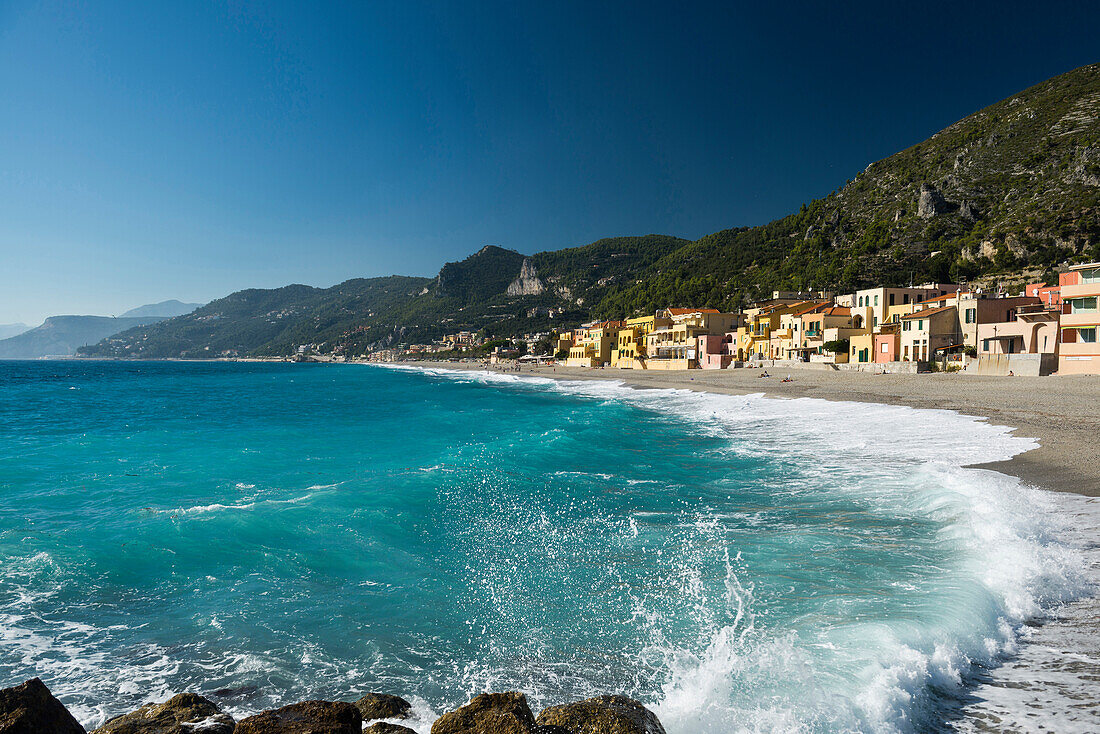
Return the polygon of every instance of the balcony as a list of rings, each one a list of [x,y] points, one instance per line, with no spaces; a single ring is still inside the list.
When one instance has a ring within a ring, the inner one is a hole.
[[[1060,291],[1061,297],[1063,301],[1077,297],[1083,297],[1100,295],[1100,283],[1085,283],[1087,284],[1069,285],[1065,285],[1061,286]]]
[[[1064,327],[1093,326],[1100,325],[1100,312],[1080,312],[1073,314],[1061,314],[1060,325]]]

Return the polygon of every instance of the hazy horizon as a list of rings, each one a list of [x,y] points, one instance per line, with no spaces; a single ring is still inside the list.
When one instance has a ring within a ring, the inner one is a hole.
[[[904,149],[973,112],[1045,79],[1098,60],[1098,9],[1077,4],[883,7],[870,3],[831,7],[737,7],[716,3],[522,6],[493,1],[474,6],[411,2],[337,3],[311,8],[113,2],[82,7],[52,2],[13,2],[0,6],[0,81],[13,103],[0,117],[0,323],[37,324],[56,314],[112,314],[166,299],[203,303],[241,289],[301,283],[326,287],[350,278],[396,274],[428,276],[490,243],[526,253],[579,245],[609,236],[660,233],[693,239],[728,227],[763,224],[835,189],[869,164]]]

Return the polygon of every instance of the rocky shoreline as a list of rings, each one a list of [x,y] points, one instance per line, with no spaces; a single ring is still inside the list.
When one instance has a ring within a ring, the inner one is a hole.
[[[88,733],[38,677],[20,685],[0,690],[0,734],[360,734],[417,734],[416,730],[395,722],[409,720],[413,716],[411,704],[398,696],[370,692],[355,702],[309,700],[266,711],[236,721],[203,695],[182,692],[162,704],[149,704],[127,714],[112,719]],[[444,714],[431,725],[431,734],[666,734],[656,715],[639,702],[623,696],[603,696],[545,709],[536,718],[521,692],[479,694],[464,706]]]

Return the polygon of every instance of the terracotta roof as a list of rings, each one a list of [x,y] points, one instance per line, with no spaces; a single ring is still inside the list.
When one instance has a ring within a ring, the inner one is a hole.
[[[829,315],[851,315],[851,309],[848,307],[843,307],[835,306],[827,309],[822,313]]]
[[[950,298],[953,298],[960,295],[968,295],[969,292],[960,292],[954,292],[931,298],[918,302],[921,303],[930,303],[939,301]]]
[[[826,302],[819,302],[801,311],[796,312],[792,315],[799,316],[813,312],[828,306],[829,304]]]
[[[957,308],[954,306],[945,306],[926,310],[918,311],[908,315],[902,316],[901,319],[907,319],[922,318],[946,311],[947,310]]]

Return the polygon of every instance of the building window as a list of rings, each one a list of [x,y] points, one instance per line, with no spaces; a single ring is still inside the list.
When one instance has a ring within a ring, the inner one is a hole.
[[[876,294],[874,297],[874,306],[878,306],[879,304],[879,295]]]
[[[971,323],[975,323],[976,319],[976,308],[972,308],[970,309],[966,309],[965,314],[965,323],[969,324]]]
[[[907,294],[903,294],[903,305],[906,305],[910,303],[910,298],[909,294],[905,293]]]
[[[918,320],[917,325],[917,329],[921,331],[924,327],[923,326],[923,320]]]
[[[1084,271],[1080,271],[1081,283],[1086,284],[1100,283],[1100,268],[1096,269]]]
[[[877,316],[873,316],[873,326],[877,326],[879,322],[879,320]]]
[[[990,350],[990,339],[985,339],[983,340],[983,344],[982,351],[985,352],[989,352]]]
[[[1098,299],[1095,295],[1091,297],[1077,298],[1069,299],[1070,309],[1070,314],[1085,313],[1096,313],[1098,309]]]
[[[889,305],[894,307],[895,303],[895,294],[891,293],[889,295]]]
[[[1080,341],[1086,343],[1096,343],[1097,339],[1097,327],[1090,327],[1088,328],[1082,328],[1078,329],[1078,336]]]

